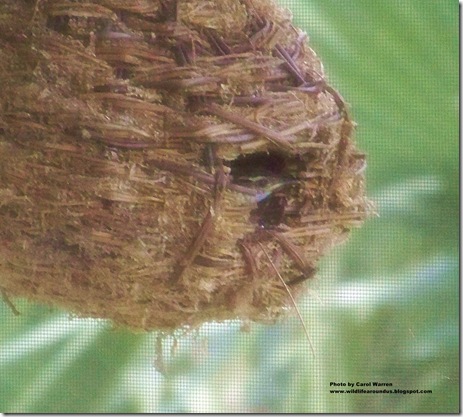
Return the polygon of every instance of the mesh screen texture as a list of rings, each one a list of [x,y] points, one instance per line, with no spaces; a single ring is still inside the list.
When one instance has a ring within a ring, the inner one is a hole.
[[[0,304],[0,411],[27,413],[245,412],[314,413],[459,413],[459,276],[458,43],[458,3],[426,0],[351,1],[329,0],[283,0],[279,2],[292,11],[296,25],[307,31],[312,47],[322,59],[330,82],[346,98],[358,126],[355,140],[367,155],[368,194],[375,203],[378,216],[370,218],[349,240],[325,259],[299,306],[310,337],[310,344],[294,311],[278,324],[265,326],[248,323],[210,323],[189,334],[135,334],[123,329],[116,329],[103,320],[80,319],[44,306],[13,300],[21,315],[15,317],[6,302]]]

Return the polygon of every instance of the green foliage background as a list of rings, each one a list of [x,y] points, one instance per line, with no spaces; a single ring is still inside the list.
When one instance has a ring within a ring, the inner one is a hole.
[[[459,412],[459,257],[458,74],[458,5],[457,1],[411,0],[281,0],[294,14],[296,24],[308,32],[311,44],[323,61],[330,80],[351,105],[358,126],[357,143],[368,154],[368,193],[376,203],[379,217],[370,219],[362,229],[355,231],[348,243],[331,254],[323,263],[317,280],[300,304],[316,352],[313,356],[300,324],[294,316],[273,326],[250,325],[245,333],[239,323],[207,324],[197,332],[174,339],[154,334],[135,334],[114,328],[106,321],[70,318],[68,314],[22,301],[16,302],[22,316],[14,317],[6,304],[0,304],[0,412],[42,413],[133,412],[283,412],[416,413]],[[432,394],[330,394],[330,382],[351,382],[390,381],[394,388],[432,390]]]

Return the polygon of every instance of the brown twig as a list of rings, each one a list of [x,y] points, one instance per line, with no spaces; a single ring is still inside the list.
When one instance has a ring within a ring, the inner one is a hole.
[[[219,35],[212,29],[208,28],[205,32],[208,39],[209,39],[210,43],[220,55],[227,55],[231,53],[231,49]]]
[[[13,303],[8,296],[6,292],[3,288],[0,288],[0,290],[2,297],[3,300],[8,306],[11,310],[12,312],[15,316],[19,316],[20,314],[20,313],[16,308]]]
[[[294,154],[295,148],[289,142],[295,140],[290,136],[286,137],[275,131],[265,127],[257,123],[253,122],[234,113],[230,112],[215,104],[210,104],[205,107],[205,111],[209,113],[236,124],[245,128],[255,133],[263,136],[277,146],[284,149]]]
[[[229,181],[225,172],[222,160],[218,158],[215,146],[211,146],[210,153],[212,159],[212,163],[215,167],[215,171],[214,194],[213,201],[206,216],[203,221],[197,234],[194,240],[180,262],[178,267],[175,271],[172,280],[175,283],[179,282],[181,278],[187,269],[193,262],[203,247],[207,239],[213,231],[214,227],[214,220],[220,208],[220,204],[223,197],[223,194]]]
[[[258,243],[261,249],[265,255],[273,269],[277,275],[278,279],[280,280],[289,296],[294,307],[300,320],[302,325],[310,347],[313,356],[315,359],[315,354],[313,346],[306,326],[302,316],[294,298],[288,286],[285,282],[275,265],[262,244],[259,241]]]
[[[199,171],[195,166],[191,165],[177,163],[173,161],[165,159],[156,159],[152,158],[148,161],[157,168],[163,170],[182,175],[190,176],[203,183],[210,185],[214,185],[216,182],[214,175]],[[230,183],[226,186],[231,190],[252,196],[256,196],[264,190],[244,186],[238,184]]]
[[[252,276],[250,277],[255,277],[258,268],[257,267],[254,256],[253,257],[252,251],[247,242],[245,242],[242,238],[239,242],[238,240],[238,245],[241,250],[246,266],[248,274]]]
[[[213,223],[215,215],[214,211],[211,206],[208,211],[208,212],[202,223],[196,236],[192,243],[174,271],[171,281],[174,284],[178,283],[187,269],[193,262],[195,258],[199,252],[202,248],[207,238],[211,232],[213,227]]]
[[[293,59],[290,55],[281,45],[277,44],[275,48],[277,55],[285,61],[290,72],[297,80],[300,84],[305,84],[306,82],[297,65]]]
[[[312,265],[308,263],[300,249],[286,238],[283,234],[275,231],[268,231],[269,234],[277,240],[284,251],[295,263],[297,267],[304,275],[307,279],[314,275],[313,274],[315,270]]]

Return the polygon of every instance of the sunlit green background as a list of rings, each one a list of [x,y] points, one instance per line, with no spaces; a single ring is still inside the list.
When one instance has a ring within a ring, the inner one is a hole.
[[[190,335],[180,337],[176,344],[171,337],[161,339],[155,334],[135,334],[115,329],[104,321],[76,319],[45,307],[17,301],[21,316],[15,318],[7,306],[0,302],[0,411],[29,413],[74,412],[381,412],[416,413],[459,412],[459,265],[458,76],[458,2],[447,0],[281,0],[293,12],[296,24],[308,32],[311,44],[323,61],[330,81],[349,102],[358,125],[357,142],[368,155],[368,189],[380,216],[369,220],[363,228],[355,231],[348,243],[333,252],[321,265],[318,279],[300,304],[316,352],[313,356],[301,326],[295,317],[273,326],[250,325],[244,332],[239,323],[211,324]],[[395,389],[432,390],[432,394],[330,394],[330,382],[392,382]]]

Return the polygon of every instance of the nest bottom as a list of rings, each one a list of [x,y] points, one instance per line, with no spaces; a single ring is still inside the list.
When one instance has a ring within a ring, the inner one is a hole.
[[[62,146],[55,150],[51,159],[49,149],[31,151],[12,143],[0,142],[0,162],[12,185],[34,183],[34,190],[23,196],[13,188],[0,190],[3,203],[0,212],[9,228],[1,228],[0,255],[0,285],[9,296],[25,296],[30,299],[59,306],[83,316],[109,318],[117,324],[139,329],[159,329],[170,330],[183,326],[197,326],[205,322],[244,319],[259,322],[272,322],[292,307],[283,279],[295,298],[304,292],[306,279],[314,276],[317,261],[330,247],[346,238],[350,227],[360,225],[365,215],[356,205],[346,207],[338,197],[338,205],[316,209],[310,206],[305,215],[289,210],[287,201],[300,193],[299,184],[288,184],[285,196],[277,186],[278,192],[268,192],[257,198],[242,193],[246,183],[266,172],[267,178],[286,178],[289,167],[300,166],[301,158],[273,151],[254,153],[223,161],[230,182],[218,193],[216,184],[202,185],[192,171],[190,175],[180,174],[178,165],[155,167],[144,173],[131,168],[136,182],[149,181],[156,191],[144,195],[157,195],[156,201],[138,205],[126,201],[131,193],[114,192],[110,200],[102,198],[96,193],[89,199],[88,185],[96,183],[96,177],[82,178],[82,162],[88,167],[88,156],[73,154],[74,165],[68,163],[65,175],[48,175],[56,170],[50,164],[63,156]],[[73,190],[63,187],[64,181],[77,184]],[[329,186],[317,189],[317,193],[329,193]],[[36,160],[31,171],[30,155]],[[287,203],[279,210],[282,197]],[[292,221],[299,227],[285,226]],[[44,192],[53,198],[43,199]]]

